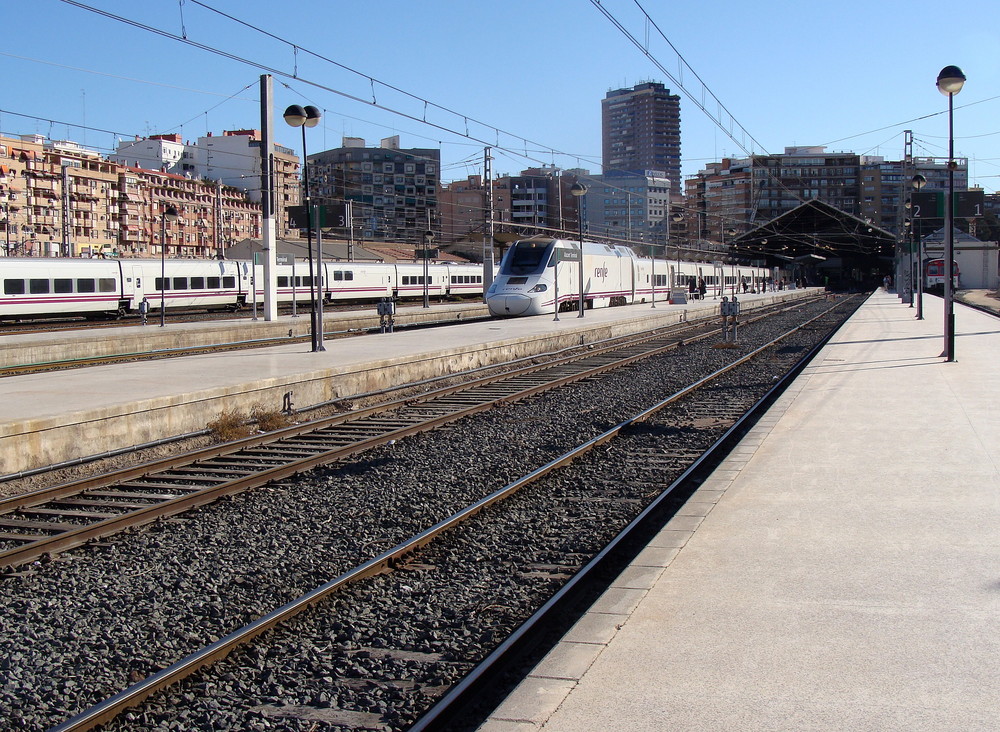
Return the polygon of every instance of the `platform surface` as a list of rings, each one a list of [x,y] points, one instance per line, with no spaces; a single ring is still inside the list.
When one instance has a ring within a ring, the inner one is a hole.
[[[1000,320],[956,305],[956,362],[943,361],[943,301],[927,296],[922,321],[892,293],[878,292],[861,308],[673,520],[481,728],[484,732],[618,730],[892,730],[1000,730]]]

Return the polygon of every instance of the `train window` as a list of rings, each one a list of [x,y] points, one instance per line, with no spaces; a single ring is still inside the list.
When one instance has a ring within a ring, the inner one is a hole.
[[[342,271],[334,271],[333,274],[333,280],[336,281],[343,281],[344,279],[344,272]]]
[[[354,275],[353,271],[345,271],[344,274],[344,279],[347,281],[353,281],[354,279]]]
[[[81,293],[86,292],[96,292],[96,281],[93,279],[76,279],[76,291]]]
[[[207,287],[210,289],[220,289],[221,281],[219,277],[208,277],[207,280]]]
[[[116,280],[113,278],[100,278],[98,281],[98,288],[100,292],[116,292],[118,288]]]
[[[285,287],[289,286],[289,276],[277,276],[277,287]]]
[[[224,276],[223,279],[223,288],[235,288],[236,284],[235,276]]]
[[[53,291],[56,293],[73,293],[73,280],[66,278],[58,278],[53,281],[54,286]]]
[[[191,277],[191,289],[205,289],[205,277]]]
[[[25,294],[25,285],[24,280],[6,279],[4,281],[4,294],[8,295]]]
[[[47,279],[29,279],[29,294],[48,294],[50,291],[50,281]]]
[[[184,290],[188,289],[188,278],[184,277],[173,277],[172,280],[172,285],[171,289],[176,290]]]
[[[507,267],[510,274],[527,274],[536,271],[542,263],[544,257],[548,251],[548,247],[528,246],[518,243],[515,247],[514,251],[509,257]]]

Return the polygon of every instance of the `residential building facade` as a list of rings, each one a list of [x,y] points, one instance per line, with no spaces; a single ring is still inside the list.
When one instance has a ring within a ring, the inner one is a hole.
[[[398,136],[382,139],[380,147],[366,147],[364,140],[357,138],[344,138],[342,147],[308,155],[307,162],[311,196],[316,204],[350,201],[353,205],[354,229],[366,240],[418,243],[423,241],[424,232],[430,230],[437,236],[441,229],[438,197],[440,162],[440,150],[419,148],[400,149]]]
[[[261,199],[261,160],[262,132],[256,129],[227,130],[220,136],[211,134],[201,137],[194,143],[184,142],[179,134],[164,134],[120,142],[115,153],[108,158],[126,166],[215,181],[225,187],[241,190],[249,200],[259,203]],[[275,191],[275,218],[276,234],[280,238],[295,234],[295,230],[288,230],[286,207],[300,205],[300,160],[292,149],[274,144],[273,167]]]
[[[588,187],[584,200],[587,233],[593,238],[607,238],[635,246],[644,252],[661,251],[667,242],[668,218],[671,214],[670,201],[671,182],[663,171],[648,170],[644,171],[623,171],[582,178],[581,182]]]
[[[602,102],[602,126],[603,172],[607,174],[619,171],[654,170],[663,171],[671,183],[674,194],[679,197],[681,192],[680,96],[671,94],[660,82],[645,82],[632,87],[608,91]]]
[[[486,194],[481,175],[471,175],[465,180],[442,184],[439,194],[440,222],[440,242],[451,243],[482,237],[486,218]]]
[[[709,164],[695,176],[685,180],[686,204],[683,223],[677,230],[695,249],[708,242],[721,243],[732,236],[731,232],[743,233],[754,219],[752,161],[748,159],[727,159]]]
[[[161,252],[173,256],[206,258],[220,255],[231,242],[261,235],[262,223],[260,204],[249,199],[246,191],[216,182],[147,168],[119,164],[69,141],[50,141],[39,135],[26,135],[19,138],[0,137],[0,251],[7,256],[160,256]],[[178,222],[167,223],[162,214],[169,205],[178,211]]]

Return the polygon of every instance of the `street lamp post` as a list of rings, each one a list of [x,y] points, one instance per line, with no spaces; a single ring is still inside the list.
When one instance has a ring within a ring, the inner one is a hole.
[[[319,318],[318,309],[322,307],[321,303],[317,307],[317,289],[316,274],[313,261],[313,220],[314,214],[310,194],[307,158],[305,129],[317,126],[321,118],[321,113],[316,107],[309,105],[303,107],[299,105],[291,105],[285,110],[283,117],[287,124],[293,127],[300,127],[302,131],[303,165],[303,183],[307,221],[307,231],[311,310],[311,339],[313,352],[325,351],[322,329]]]
[[[681,244],[678,242],[676,254],[677,254],[677,270],[676,274],[679,275],[681,271]],[[684,217],[679,213],[675,213],[671,216],[667,217],[673,220],[674,223],[679,223]],[[671,288],[674,286],[675,282],[668,282],[668,287]],[[668,234],[668,240],[669,238],[669,232]]]
[[[580,255],[579,270],[579,282],[578,317],[583,319],[585,302],[584,293],[584,254],[582,198],[587,192],[587,187],[578,182],[572,185],[571,190],[572,195],[577,198],[578,220],[578,228]]]
[[[736,258],[735,254],[731,254],[732,270],[732,295],[735,300],[737,293],[737,281]],[[737,232],[735,228],[724,229],[723,242],[725,245],[725,234],[729,235],[731,241]]]
[[[165,264],[167,244],[166,239],[166,225],[168,221],[172,223],[178,219],[178,213],[176,208],[171,205],[167,205],[164,209],[161,216],[161,267],[160,290],[161,294],[160,321],[160,327],[165,327],[165,292],[167,284],[165,272]]]
[[[650,242],[651,264],[652,303],[651,307],[655,309],[656,307],[656,274],[655,270],[656,252],[655,240]],[[669,242],[669,222],[667,225],[667,242]],[[653,238],[651,232],[651,240]]]
[[[955,361],[955,321],[954,317],[953,268],[954,246],[953,238],[954,172],[957,166],[954,156],[953,113],[953,96],[960,92],[967,78],[957,66],[947,66],[939,73],[936,84],[939,90],[948,97],[949,150],[948,157],[948,193],[946,203],[944,266],[945,344],[944,356],[948,362]]]
[[[923,318],[923,258],[922,243],[920,235],[920,223],[918,214],[919,210],[914,206],[911,213],[912,231],[914,238],[914,246],[916,251],[917,265],[917,270],[916,275],[917,283],[916,318],[922,320]],[[926,178],[918,173],[911,180],[911,184],[918,192],[926,183]]]
[[[913,223],[912,218],[905,218],[903,222],[904,233],[902,237],[902,241],[907,248],[907,261],[908,273],[906,279],[908,293],[909,307],[913,308],[914,304],[913,289],[914,285],[913,278],[913,252],[914,242]],[[906,207],[910,209],[911,205],[908,201]]]
[[[423,308],[430,308],[429,297],[429,264],[430,252],[434,235],[432,231],[426,230],[423,236],[424,241],[423,262],[424,262],[423,269]]]
[[[10,233],[11,225],[9,203],[4,203],[4,210],[5,216],[4,220],[6,241],[5,250],[5,256],[11,256]]]

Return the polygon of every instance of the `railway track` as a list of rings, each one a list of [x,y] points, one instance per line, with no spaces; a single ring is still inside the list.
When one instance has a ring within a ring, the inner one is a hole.
[[[693,461],[699,461],[707,446],[695,443],[668,450],[662,448],[664,430],[680,428],[702,432],[715,442],[719,434],[737,423],[750,405],[760,400],[759,393],[739,398],[712,393],[699,402],[687,405],[679,422],[648,427],[662,410],[691,398],[692,393],[704,393],[732,370],[775,351],[774,343],[768,343],[720,370],[582,445],[422,532],[253,624],[149,678],[110,701],[74,718],[57,729],[86,729],[111,718],[122,709],[213,660],[224,656],[237,646],[279,624],[352,581],[404,563],[417,548],[497,502],[573,462],[580,462],[584,453],[605,449],[608,444],[624,438],[633,442],[625,448],[627,459],[617,461],[619,472],[596,473],[594,465],[609,464],[607,460],[598,459],[585,464],[587,492],[573,498],[577,505],[603,504],[609,506],[637,504],[654,489],[662,490],[666,475],[683,471]],[[365,439],[381,439],[413,425],[373,423],[368,415],[361,419],[372,430],[390,429],[386,434]],[[534,571],[550,577],[574,573],[579,567],[565,565],[557,570],[540,562],[535,562]],[[616,494],[623,482],[621,472],[623,464],[635,494],[629,497]],[[607,364],[591,364],[589,368],[578,372],[579,379],[604,371]],[[460,399],[462,409],[479,409],[463,396],[440,395],[442,400]],[[272,451],[260,452],[256,444],[254,460],[271,460]],[[433,412],[432,419],[441,418],[433,405],[413,404],[419,408]],[[542,388],[539,383],[531,383],[523,390],[526,395]],[[502,401],[522,397],[509,395],[498,395]],[[311,452],[316,445],[308,443],[301,448]],[[458,663],[464,674],[469,662]],[[300,445],[302,435],[295,435],[293,440]],[[424,688],[424,696],[437,694]],[[819,326],[804,324],[805,329]],[[436,562],[433,557],[422,561]]]
[[[702,322],[652,335],[648,334],[596,348],[585,355],[572,355],[541,365],[531,365],[464,384],[437,389],[418,397],[406,398],[153,462],[0,500],[0,569],[18,566],[159,519],[350,456],[366,450],[452,422],[502,403],[521,399],[636,362],[691,341],[716,335],[715,322]],[[769,311],[756,314],[754,319],[768,318]]]

